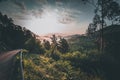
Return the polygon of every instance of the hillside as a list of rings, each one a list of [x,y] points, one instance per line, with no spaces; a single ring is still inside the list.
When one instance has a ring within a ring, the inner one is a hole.
[[[24,75],[25,80],[119,80],[120,64],[120,36],[119,38],[120,31],[120,27],[119,25],[109,26],[105,28],[104,29],[104,40],[106,44],[105,43],[104,53],[100,53],[99,48],[98,50],[99,45],[96,44],[95,39],[88,37],[90,36],[75,34],[77,35],[65,35],[61,36],[61,32],[60,34],[49,35],[42,37],[36,36],[34,33],[27,29],[17,25],[15,25],[12,19],[1,13],[0,14],[0,52],[5,51],[17,49],[25,49],[27,53],[23,53]],[[14,67],[14,72],[20,72],[18,66],[19,68],[19,58],[17,55],[16,60]],[[15,76],[17,80],[21,79],[20,78],[20,75],[16,73]]]
[[[11,50],[18,49],[25,49],[31,52],[37,52],[35,53],[41,52],[43,51],[40,44],[40,41],[36,39],[36,34],[35,34],[29,30],[24,27],[18,26],[20,25],[15,25],[13,20],[6,15],[3,15],[1,12],[0,14],[0,52]]]

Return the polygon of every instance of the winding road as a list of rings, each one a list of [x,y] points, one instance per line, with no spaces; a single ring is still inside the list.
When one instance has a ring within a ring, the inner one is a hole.
[[[12,72],[13,66],[12,68],[14,61],[13,62],[15,55],[21,51],[22,50],[12,50],[14,51],[10,51],[3,53],[0,54],[0,80],[10,80],[10,77],[12,76],[10,76]]]

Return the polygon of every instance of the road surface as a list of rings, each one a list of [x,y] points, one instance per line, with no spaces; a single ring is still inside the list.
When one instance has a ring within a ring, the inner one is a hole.
[[[14,61],[13,63],[14,57],[15,55],[21,51],[22,50],[15,50],[11,51],[3,53],[0,54],[0,80],[10,80],[10,77],[12,76],[10,76],[12,72],[13,66],[12,68]]]

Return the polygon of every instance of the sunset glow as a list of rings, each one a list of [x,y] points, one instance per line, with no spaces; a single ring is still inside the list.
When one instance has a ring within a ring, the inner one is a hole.
[[[63,31],[63,30],[65,27],[65,25],[61,24],[58,20],[58,15],[54,13],[50,12],[52,13],[46,13],[41,16],[41,18],[32,17],[32,20],[26,25],[29,26],[32,31],[35,30],[36,33],[41,34],[53,33],[57,33],[58,32]]]

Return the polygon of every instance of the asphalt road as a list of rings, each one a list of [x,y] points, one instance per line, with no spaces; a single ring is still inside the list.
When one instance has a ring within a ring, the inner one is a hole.
[[[10,76],[12,72],[13,66],[12,68],[14,61],[13,62],[15,55],[21,51],[22,50],[14,50],[12,51],[11,51],[3,53],[0,54],[0,80],[10,80]]]

